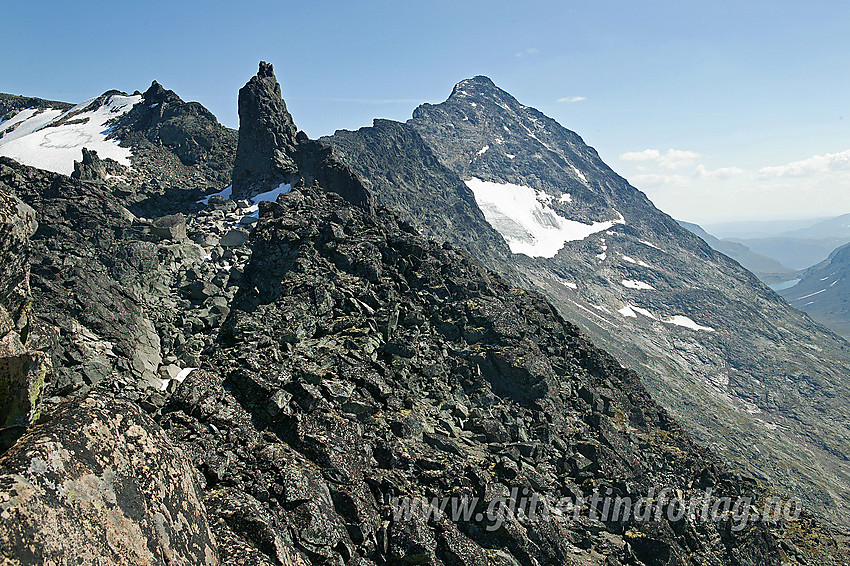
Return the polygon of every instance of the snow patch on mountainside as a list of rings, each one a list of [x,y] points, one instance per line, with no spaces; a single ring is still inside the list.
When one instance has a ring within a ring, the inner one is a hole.
[[[640,290],[654,290],[654,287],[647,283],[641,281],[635,280],[625,280],[625,279],[620,282],[623,286],[631,289]]]
[[[651,266],[645,262],[641,260],[637,260],[629,256],[623,255],[622,256],[623,261],[644,267],[650,268],[649,267]]]
[[[632,305],[627,305],[617,311],[620,315],[626,318],[637,318],[637,313],[655,321],[659,321],[664,323],[686,328],[697,331],[714,332],[714,328],[698,324],[689,317],[682,315],[677,315],[667,318],[660,318],[648,310]]]
[[[81,160],[83,147],[96,151],[100,159],[111,158],[126,166],[130,166],[131,149],[118,146],[119,140],[107,140],[110,130],[107,123],[127,112],[143,98],[139,95],[131,96],[111,95],[102,106],[89,110],[85,110],[95,99],[84,102],[64,112],[52,108],[38,113],[31,109],[22,110],[9,120],[0,125],[0,131],[7,130],[17,124],[13,131],[0,138],[0,155],[12,158],[23,164],[67,175],[72,174],[74,161]],[[66,123],[59,123],[66,117]]]
[[[291,190],[291,185],[287,183],[281,183],[278,187],[266,192],[262,193],[248,199],[251,205],[243,209],[244,215],[235,225],[244,225],[256,223],[259,218],[259,203],[264,202],[275,202],[281,194],[289,193]],[[209,205],[210,198],[214,196],[219,196],[229,200],[232,195],[232,185],[229,185],[221,191],[210,195],[197,201],[198,204]]]
[[[51,122],[63,114],[63,110],[59,109],[46,109],[42,111],[35,108],[28,108],[18,112],[8,120],[0,123],[0,131],[3,135],[0,138],[0,144],[4,144],[29,134],[37,130]]]
[[[681,315],[677,315],[663,321],[667,323],[688,328],[693,330],[702,331],[714,332],[714,328],[700,325],[688,317]]]
[[[257,195],[251,198],[251,206],[246,209],[246,214],[241,221],[243,223],[248,223],[247,221],[250,219],[258,220],[259,216],[259,202],[275,202],[280,195],[291,191],[291,184],[283,183],[274,189]]]
[[[621,314],[622,316],[632,318],[637,318],[637,315],[635,311],[628,305],[626,305],[626,306],[618,310],[617,312]]]
[[[498,183],[472,178],[464,182],[473,193],[477,203],[489,224],[504,237],[512,252],[516,254],[523,254],[533,257],[554,257],[567,241],[582,240],[593,234],[606,230],[619,223],[625,223],[621,214],[618,220],[598,222],[588,224],[564,218],[548,205],[552,197],[543,192],[529,187],[507,183]]]
[[[222,197],[226,199],[230,199],[232,192],[232,185],[229,185],[219,192],[209,195],[203,199],[197,201],[198,204],[208,205],[210,198],[214,196],[218,196]]]

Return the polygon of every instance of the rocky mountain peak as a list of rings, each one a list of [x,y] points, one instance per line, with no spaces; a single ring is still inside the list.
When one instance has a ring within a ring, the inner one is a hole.
[[[481,76],[459,82],[446,102],[419,106],[407,123],[419,136],[402,146],[403,137],[377,127],[333,135],[342,156],[368,182],[378,201],[401,211],[412,226],[453,226],[453,230],[422,230],[467,251],[518,286],[542,289],[567,319],[575,323],[627,365],[639,368],[651,393],[704,442],[712,443],[727,459],[784,492],[800,497],[808,507],[846,523],[847,496],[845,455],[850,432],[839,416],[846,413],[846,382],[847,343],[811,323],[735,263],[717,253],[658,209],[638,190],[614,172],[580,136],[539,111],[516,100]],[[831,268],[794,288],[800,306],[841,291],[838,270]],[[415,148],[420,141],[426,148],[401,160],[396,147]],[[511,253],[499,253],[489,242],[501,239]],[[466,184],[474,197],[466,201],[459,185]],[[454,204],[471,203],[468,212]],[[806,364],[788,363],[803,358]]]
[[[477,107],[473,106],[477,112],[496,112],[500,114],[509,111],[521,111],[527,108],[506,91],[500,88],[487,76],[479,75],[461,81],[455,85],[445,104],[467,104],[476,103]]]
[[[143,100],[145,104],[150,105],[161,103],[165,103],[182,102],[182,100],[174,91],[166,89],[159,83],[155,79],[151,84],[151,85],[143,94]]]
[[[489,77],[482,75],[478,75],[471,78],[463,80],[456,84],[452,92],[452,96],[467,96],[471,94],[476,94],[495,91],[502,92]]]
[[[317,184],[344,197],[347,201],[372,211],[374,206],[373,199],[358,177],[334,155],[331,148],[308,138],[304,133],[298,131],[281,95],[281,88],[274,74],[272,64],[260,62],[258,73],[239,91],[239,109],[240,125],[236,159],[232,175],[233,198],[247,198],[273,190],[283,184]]]
[[[259,68],[257,76],[260,77],[270,77],[275,80],[274,70],[272,64],[264,61],[260,61]]]
[[[261,61],[258,72],[239,92],[238,107],[240,122],[238,144],[232,178],[234,196],[248,197],[268,191],[289,180],[298,170],[292,156],[295,152],[297,129],[281,95],[281,88],[273,72],[273,65]]]

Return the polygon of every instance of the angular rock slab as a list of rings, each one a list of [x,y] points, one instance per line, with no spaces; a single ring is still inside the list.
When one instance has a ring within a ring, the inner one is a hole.
[[[192,468],[185,456],[170,443],[162,430],[133,404],[115,399],[90,397],[59,409],[49,423],[32,428],[0,461],[0,561],[4,564],[154,565],[189,564],[213,566],[218,564],[216,548],[196,486]]]

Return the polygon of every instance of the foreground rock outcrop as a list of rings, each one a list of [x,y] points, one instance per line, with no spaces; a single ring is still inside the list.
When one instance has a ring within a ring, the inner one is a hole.
[[[31,309],[32,297],[29,280],[30,268],[30,249],[29,238],[35,231],[38,225],[35,217],[35,211],[9,192],[0,190],[0,294],[0,453],[36,420],[44,393],[45,379],[50,367],[49,353],[43,350],[49,347],[46,330],[33,320]]]
[[[516,490],[570,500],[597,492],[639,498],[655,486],[665,486],[687,498],[710,488],[719,496],[749,496],[758,501],[767,494],[753,481],[730,473],[712,454],[695,446],[677,424],[649,398],[636,376],[590,343],[537,294],[513,288],[476,264],[463,252],[425,240],[387,210],[372,216],[329,192],[303,187],[261,207],[261,220],[252,237],[253,254],[219,341],[203,371],[192,373],[156,417],[165,430],[190,456],[205,478],[205,501],[225,563],[241,564],[567,564],[779,564],[790,555],[801,562],[812,559],[806,537],[786,532],[783,525],[756,522],[736,531],[729,521],[648,521],[604,522],[585,517],[572,522],[514,519],[494,530],[486,519],[461,521],[395,517],[392,497],[478,497],[481,507]],[[805,533],[819,529],[806,522]]]
[[[197,492],[193,472],[185,456],[175,449],[158,426],[133,403],[91,395],[82,401],[67,404],[54,412],[49,421],[32,429],[0,460],[0,560],[3,564],[152,565],[195,564],[209,566],[218,564],[216,546],[206,522],[206,513]]]

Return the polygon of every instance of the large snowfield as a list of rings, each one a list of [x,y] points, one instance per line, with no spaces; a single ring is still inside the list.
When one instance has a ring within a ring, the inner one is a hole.
[[[588,224],[564,218],[547,204],[553,199],[548,195],[529,187],[507,183],[498,183],[472,178],[464,182],[473,193],[477,203],[489,224],[503,236],[513,253],[527,255],[531,257],[554,257],[567,241],[582,240],[593,234],[606,230],[619,223],[625,223],[621,216],[619,220],[596,222]],[[570,202],[562,198],[560,202]]]
[[[68,175],[72,174],[74,161],[82,160],[82,147],[96,151],[100,159],[111,158],[126,166],[130,166],[131,149],[120,147],[117,139],[106,139],[110,132],[108,122],[124,114],[141,101],[141,96],[111,95],[102,106],[86,110],[96,99],[88,100],[66,111],[55,109],[38,110],[25,108],[0,124],[0,156],[6,156],[26,165]],[[67,123],[59,123],[66,118]]]

